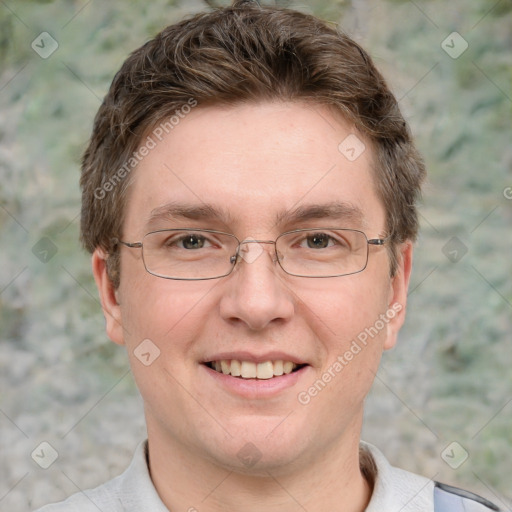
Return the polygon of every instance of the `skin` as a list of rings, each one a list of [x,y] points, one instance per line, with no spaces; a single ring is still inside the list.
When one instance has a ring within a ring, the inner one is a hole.
[[[392,347],[405,316],[406,296],[412,261],[412,245],[408,242],[399,247],[399,266],[394,278],[389,276],[389,259],[386,248],[371,246],[367,269],[358,274],[328,279],[307,279],[286,275],[273,259],[273,245],[262,246],[264,250],[253,262],[240,261],[231,275],[217,280],[192,282],[160,279],[145,272],[140,249],[121,248],[121,285],[115,291],[106,273],[104,253],[99,249],[93,254],[93,269],[107,322],[107,333],[115,343],[126,346],[132,370],[145,403],[151,476],[159,494],[169,510],[244,511],[340,510],[351,512],[364,510],[371,496],[371,487],[360,472],[358,448],[365,397],[371,386],[383,351]],[[370,238],[385,237],[385,211],[374,190],[371,145],[353,163],[337,150],[341,141],[356,130],[326,107],[296,102],[196,108],[146,156],[136,169],[125,214],[123,241],[138,242],[148,230],[169,227],[170,219],[146,225],[151,212],[174,200],[197,206],[206,203],[228,211],[231,218],[182,220],[182,226],[216,229],[235,234],[240,240],[251,238],[270,241],[286,230],[327,225],[360,228]],[[269,398],[236,396],[217,383],[199,363],[207,356],[234,349],[259,354],[275,350],[295,355],[310,364],[294,385]],[[349,347],[358,334],[374,324],[394,303],[403,308],[306,406],[297,401],[298,393],[308,389]],[[363,219],[314,219],[301,222],[276,222],[277,214],[313,204],[321,205],[338,200],[360,209]],[[133,354],[143,339],[149,339],[160,349],[160,357],[146,367]],[[257,463],[247,468],[236,454],[249,442],[262,454]]]

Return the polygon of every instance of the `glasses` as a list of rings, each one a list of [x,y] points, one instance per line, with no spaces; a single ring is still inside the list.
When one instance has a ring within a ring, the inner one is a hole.
[[[148,273],[161,278],[180,280],[202,280],[215,279],[227,276],[232,272],[240,258],[251,264],[264,251],[260,244],[273,244],[275,248],[275,258],[284,272],[293,276],[311,278],[336,277],[358,273],[364,270],[368,264],[369,245],[381,246],[388,242],[389,238],[368,239],[364,232],[352,229],[322,228],[301,229],[285,232],[274,240],[259,240],[247,239],[241,242],[234,235],[218,231],[181,228],[154,231],[146,234],[141,241],[132,243],[114,239],[115,244],[119,243],[129,248],[141,248],[144,266]],[[248,244],[259,244],[250,249]]]

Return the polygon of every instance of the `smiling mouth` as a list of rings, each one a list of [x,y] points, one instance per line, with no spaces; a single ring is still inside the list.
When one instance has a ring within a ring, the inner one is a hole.
[[[218,361],[211,361],[204,363],[208,367],[222,374],[243,379],[270,379],[295,372],[308,365],[304,364],[297,364],[290,361],[286,361],[280,360],[257,363],[249,361],[231,360],[220,360]]]

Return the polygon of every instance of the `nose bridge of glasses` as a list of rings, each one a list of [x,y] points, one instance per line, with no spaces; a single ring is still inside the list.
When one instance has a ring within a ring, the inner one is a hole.
[[[255,243],[260,244],[274,244],[275,246],[276,241],[272,240],[258,240],[250,238],[247,238],[240,242],[240,246],[241,246],[245,244]]]
[[[275,245],[277,241],[271,240],[258,240],[250,238],[247,238],[240,242],[237,250],[237,254],[231,258],[231,262],[233,263],[237,260],[236,256],[238,256],[242,259],[248,263],[254,263],[264,251],[262,244]],[[275,261],[276,259],[275,250],[273,255],[272,253],[272,260]]]

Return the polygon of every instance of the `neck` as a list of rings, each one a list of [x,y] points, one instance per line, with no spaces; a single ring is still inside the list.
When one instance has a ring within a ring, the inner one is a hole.
[[[326,446],[322,453],[316,453],[292,464],[268,468],[253,474],[243,473],[236,469],[222,466],[184,447],[171,438],[161,436],[159,431],[148,426],[150,471],[153,482],[160,497],[170,511],[185,510],[191,512],[227,512],[243,510],[247,512],[290,512],[302,509],[311,512],[318,512],[326,510],[342,510],[346,512],[363,512],[371,498],[372,484],[364,477],[360,468],[359,445],[359,429],[355,435],[345,436],[342,442]]]

